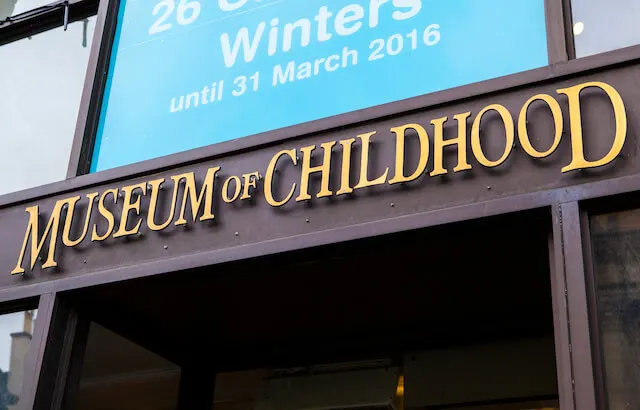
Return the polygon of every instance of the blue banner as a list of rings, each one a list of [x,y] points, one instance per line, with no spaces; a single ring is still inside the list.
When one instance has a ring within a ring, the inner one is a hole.
[[[122,0],[92,162],[93,172],[229,140],[544,66],[548,64],[544,8],[544,0]]]

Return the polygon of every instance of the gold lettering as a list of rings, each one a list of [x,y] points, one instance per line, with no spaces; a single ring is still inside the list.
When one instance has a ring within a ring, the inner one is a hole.
[[[294,183],[289,193],[283,201],[276,201],[273,196],[273,178],[276,168],[278,160],[283,156],[288,156],[296,167],[297,165],[296,149],[291,150],[284,150],[277,153],[271,160],[265,174],[265,198],[268,204],[274,207],[281,207],[291,200],[294,194],[296,187],[296,183]]]
[[[311,146],[303,147],[300,150],[303,156],[302,161],[301,179],[300,188],[300,193],[296,200],[298,202],[311,199],[311,195],[308,193],[310,176],[315,173],[321,173],[321,187],[320,192],[315,196],[318,198],[326,197],[332,195],[332,191],[330,191],[329,186],[330,171],[332,148],[336,145],[336,141],[320,144],[324,154],[322,164],[318,166],[312,167],[311,164],[312,152],[316,149],[315,145]]]
[[[561,108],[558,102],[552,97],[546,94],[539,94],[529,99],[524,105],[520,113],[518,121],[518,133],[520,143],[526,153],[532,157],[537,158],[544,158],[552,154],[557,148],[561,141],[563,129],[563,116]],[[547,151],[541,152],[537,151],[532,145],[528,134],[527,123],[528,110],[531,104],[537,100],[544,101],[548,105],[551,110],[554,122],[555,132],[554,140],[551,146]]]
[[[611,86],[605,83],[599,82],[588,82],[577,86],[556,90],[560,94],[567,95],[569,106],[572,150],[572,160],[570,164],[561,169],[563,173],[575,170],[599,167],[607,164],[613,161],[622,150],[626,139],[627,131],[627,118],[624,103],[619,93]],[[588,88],[599,88],[605,92],[611,101],[613,106],[616,125],[616,130],[612,147],[608,154],[601,159],[596,161],[589,161],[585,159],[582,128],[580,95],[581,91]]]
[[[425,171],[429,157],[429,137],[426,130],[421,126],[417,124],[408,124],[398,127],[391,128],[391,130],[396,136],[396,148],[395,171],[395,175],[389,182],[390,185],[409,182],[418,178]],[[418,165],[414,173],[409,176],[404,176],[405,148],[406,131],[409,129],[413,129],[418,134],[420,146],[420,153]]]
[[[257,181],[259,178],[259,172],[252,172],[254,173],[244,174],[243,177],[244,181],[243,188],[244,186],[243,194],[240,199],[245,200],[251,198],[250,188],[257,189]]]
[[[342,156],[341,179],[341,184],[340,189],[336,192],[336,196],[341,195],[353,193],[354,189],[350,187],[350,179],[351,163],[352,147],[354,142],[356,141],[355,138],[350,138],[352,139],[342,140],[339,142],[342,147]]]
[[[208,169],[199,195],[198,196],[194,173],[192,172],[174,176],[171,177],[175,185],[184,180],[184,188],[182,202],[178,220],[174,224],[178,226],[187,224],[185,217],[187,203],[191,202],[192,219],[194,223],[197,219],[198,213],[204,199],[204,206],[203,215],[198,219],[201,221],[210,220],[215,218],[213,211],[214,184],[216,175],[221,167],[213,167]]]
[[[223,200],[227,203],[231,203],[237,200],[241,193],[241,181],[239,177],[235,176],[232,176],[225,180],[222,189],[222,196]],[[230,198],[228,194],[229,186],[231,181],[234,181],[235,190],[233,195]]]
[[[361,165],[360,168],[360,176],[358,184],[353,189],[359,189],[383,184],[386,182],[389,170],[388,166],[381,176],[373,180],[368,179],[369,156],[370,148],[370,140],[372,136],[376,134],[376,131],[369,133],[356,136],[362,141]]]
[[[55,255],[60,226],[64,217],[61,242],[67,247],[77,247],[87,238],[95,201],[98,205],[96,210],[105,221],[96,221],[91,232],[91,242],[103,241],[112,236],[116,238],[137,234],[143,222],[141,214],[142,196],[150,192],[150,203],[146,225],[153,231],[161,231],[170,226],[176,216],[176,209],[180,198],[180,211],[175,225],[187,225],[186,213],[189,202],[193,222],[214,219],[215,182],[221,167],[211,167],[207,171],[199,190],[194,172],[172,176],[173,186],[169,215],[160,223],[155,222],[160,205],[161,187],[166,178],[124,187],[86,194],[87,208],[83,224],[76,239],[71,238],[76,209],[81,199],[80,195],[56,201],[42,231],[38,206],[27,207],[28,223],[17,262],[11,274],[23,274],[28,269],[33,270],[38,260],[46,259],[41,265],[45,269],[58,266]],[[322,158],[317,158],[319,165],[312,166],[312,155],[316,149],[316,144],[299,148],[302,158],[299,195],[294,199],[298,202],[312,199],[310,184],[312,175],[320,173],[321,182],[317,198],[330,197],[332,149],[339,143],[342,147],[340,186],[335,195],[352,194],[355,190],[384,184],[388,181],[390,185],[414,181],[424,174],[429,164],[430,146],[429,133],[422,125],[412,123],[390,128],[395,137],[395,164],[393,177],[388,180],[390,167],[386,167],[378,177],[369,178],[372,138],[377,131],[361,134],[355,138],[326,142],[320,145],[323,153]],[[547,94],[537,94],[527,100],[520,110],[516,129],[512,115],[502,104],[490,104],[478,113],[473,122],[470,137],[471,150],[480,164],[490,168],[503,164],[513,150],[516,131],[523,150],[533,158],[545,158],[553,154],[561,144],[564,128],[563,111],[557,99]],[[627,117],[622,97],[614,87],[602,82],[588,82],[576,86],[558,89],[557,93],[568,97],[571,139],[571,162],[561,172],[604,166],[612,162],[624,148],[628,130]],[[610,150],[603,158],[593,161],[585,159],[581,104],[581,92],[590,88],[597,88],[606,93],[612,105],[615,122],[615,132]],[[444,162],[444,149],[455,144],[457,151],[457,163],[452,172],[473,169],[468,160],[467,122],[473,113],[467,112],[452,116],[457,121],[457,137],[444,140],[447,116],[430,121],[434,128],[434,165],[431,176],[448,174]],[[552,114],[554,126],[554,138],[548,150],[539,150],[533,146],[528,127],[528,117],[531,106],[538,101],[546,103]],[[489,111],[494,111],[500,116],[505,130],[505,150],[496,161],[488,159],[482,148],[480,130],[482,120]],[[284,200],[274,199],[274,177],[278,163],[282,157],[287,157],[297,167],[299,162],[296,149],[281,151],[271,158],[265,174],[264,193],[267,203],[274,207],[282,207],[294,198],[298,184],[294,181]],[[261,178],[259,172],[227,177],[222,186],[222,199],[227,203],[250,199]],[[405,175],[407,158],[407,134],[411,130],[416,133],[420,145],[417,165],[410,175]],[[359,140],[361,144],[360,171],[357,184],[352,187],[351,180],[353,145]],[[122,214],[117,228],[115,215],[106,205],[109,195],[113,204],[118,204],[119,192],[123,198]],[[137,218],[132,229],[126,228],[130,218]],[[99,225],[107,223],[104,235],[98,233]],[[23,267],[28,252],[30,256],[29,268]],[[180,185],[184,189],[179,199]],[[378,167],[370,172],[381,172]]]
[[[113,213],[108,209],[106,207],[104,202],[107,196],[111,194],[113,198],[113,203],[116,204],[118,196],[118,189],[108,189],[102,193],[98,203],[98,210],[101,215],[107,220],[108,227],[104,235],[100,236],[97,231],[97,225],[94,225],[92,233],[91,242],[99,241],[103,241],[109,237],[112,233],[115,227],[115,219]]]
[[[134,228],[127,230],[127,224],[130,211],[134,210],[136,215],[140,215],[141,196],[137,194],[135,201],[131,203],[134,191],[138,189],[142,191],[142,195],[146,194],[146,183],[142,182],[134,185],[123,187],[122,190],[124,193],[123,206],[119,229],[114,233],[113,237],[116,238],[130,236],[138,233],[143,219],[139,219]]]
[[[444,152],[445,147],[451,145],[457,145],[458,159],[457,166],[453,169],[454,173],[473,168],[467,161],[467,120],[470,116],[471,112],[454,115],[454,119],[458,122],[458,134],[456,138],[444,140],[444,124],[448,119],[446,117],[430,121],[434,126],[434,168],[429,176],[436,176],[443,175],[448,173],[443,164]]]
[[[509,156],[513,148],[513,144],[515,136],[515,132],[513,119],[510,113],[504,106],[498,104],[494,104],[486,107],[479,113],[474,121],[472,128],[471,139],[472,150],[476,158],[481,165],[491,168],[501,165]],[[502,156],[497,161],[491,161],[485,156],[480,143],[480,126],[482,118],[488,111],[496,111],[501,117],[505,127],[506,137],[505,150]]]
[[[161,186],[165,181],[164,177],[160,179],[149,181],[149,183],[151,194],[150,203],[147,218],[147,225],[151,231],[161,231],[167,228],[171,223],[174,218],[179,185],[174,183],[172,192],[173,191],[169,214],[166,220],[160,224],[155,224],[155,219],[158,206],[158,202],[161,189]]]
[[[29,239],[31,237],[31,249],[30,256],[31,256],[30,267],[31,271],[35,267],[36,261],[46,242],[49,237],[48,244],[47,260],[42,265],[43,269],[57,266],[55,259],[55,251],[62,208],[75,199],[73,198],[66,199],[57,201],[52,211],[45,229],[40,239],[39,236],[39,206],[26,207],[26,211],[29,215],[29,221],[21,250],[16,266],[11,273],[12,275],[25,273],[25,269],[22,266]]]
[[[94,199],[100,194],[96,192],[87,195],[88,202],[84,225],[82,232],[76,241],[70,239],[71,229],[75,212],[75,207],[80,198],[80,196],[72,198],[69,204],[66,216],[63,230],[62,241],[65,246],[70,247],[74,247],[80,244],[85,238],[87,234],[92,212]]]

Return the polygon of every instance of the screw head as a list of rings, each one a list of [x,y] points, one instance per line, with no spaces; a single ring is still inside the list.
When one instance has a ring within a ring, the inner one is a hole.
[[[162,247],[166,250],[169,248],[167,247],[169,246],[165,245]]]
[[[234,234],[235,236],[239,236],[239,232],[236,231]]]
[[[391,208],[392,207],[395,207],[395,203],[391,202],[393,203],[390,203]]]
[[[309,223],[310,221],[309,217],[308,219],[307,217],[305,220],[306,223]]]

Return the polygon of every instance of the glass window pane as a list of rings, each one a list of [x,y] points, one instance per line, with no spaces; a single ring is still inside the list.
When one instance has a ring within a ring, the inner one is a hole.
[[[640,18],[640,3],[636,0],[609,0],[605,1],[583,0],[572,0],[573,29],[575,41],[576,56],[579,58],[633,45],[640,44],[640,30],[638,30],[638,22]]]
[[[15,313],[0,315],[0,409],[14,409],[19,402],[23,383],[26,360],[31,343],[32,336],[37,310],[29,310]]]
[[[0,194],[11,192],[65,179],[88,60],[91,41],[95,25],[95,17],[69,25],[66,32],[60,28],[12,43],[0,47],[0,123],[2,127],[0,134],[0,174],[10,176],[0,181]]]
[[[52,3],[52,0],[0,0],[0,20],[4,19],[7,17],[11,16],[35,9],[42,6]]]
[[[176,408],[180,381],[180,367],[172,363],[119,335],[95,323],[91,323],[83,364],[76,406],[76,410],[172,410]]]
[[[604,361],[605,384],[610,409],[640,409],[640,397],[637,391],[640,382],[640,307],[640,209],[596,216],[591,219],[595,271],[596,277],[598,315],[600,323],[600,332]]]
[[[415,352],[405,355],[403,362],[394,364],[393,359],[383,359],[353,362],[342,362],[313,366],[300,366],[282,369],[262,369],[216,374],[213,410],[289,410],[312,409],[420,410],[424,409],[471,410],[559,410],[555,382],[554,348],[552,339],[532,339],[502,344],[492,344]]]

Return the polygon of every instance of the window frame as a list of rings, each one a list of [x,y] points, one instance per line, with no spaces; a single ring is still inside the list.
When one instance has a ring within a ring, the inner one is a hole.
[[[592,345],[593,365],[593,372],[596,390],[597,409],[609,410],[606,376],[605,371],[605,352],[603,348],[599,308],[598,304],[597,283],[591,227],[591,219],[599,215],[629,211],[640,209],[640,191],[628,189],[608,196],[603,196],[586,200],[580,201],[580,221],[582,236],[584,267],[584,272],[586,284],[588,309],[587,314],[589,321],[590,332],[589,337]]]
[[[85,21],[85,40],[89,40],[90,33],[87,32],[87,24],[88,19],[97,15],[99,0],[50,0],[48,4],[10,16],[0,21],[0,47],[31,38],[40,34],[52,32],[57,29],[65,28],[69,25]],[[7,193],[3,193],[0,197],[9,197],[14,194],[40,188],[45,185],[23,186],[16,191],[11,191]],[[71,157],[69,148],[69,155],[63,155],[59,162],[65,171]],[[73,136],[69,135],[64,141],[64,145],[73,146]],[[69,113],[73,121],[70,125],[75,127],[77,120],[76,111]],[[0,62],[7,67],[14,63],[10,60]],[[67,175],[61,170],[60,180],[67,180]],[[80,93],[84,93],[85,81],[76,83],[83,88]],[[59,141],[54,141],[52,145],[61,145]],[[86,67],[80,66],[86,76]],[[75,107],[79,108],[79,101]],[[24,46],[20,45],[19,50]]]
[[[564,41],[565,42],[568,60],[575,60],[576,58],[575,44],[573,32],[573,28],[572,3],[573,0],[558,0],[562,2],[563,11]]]

